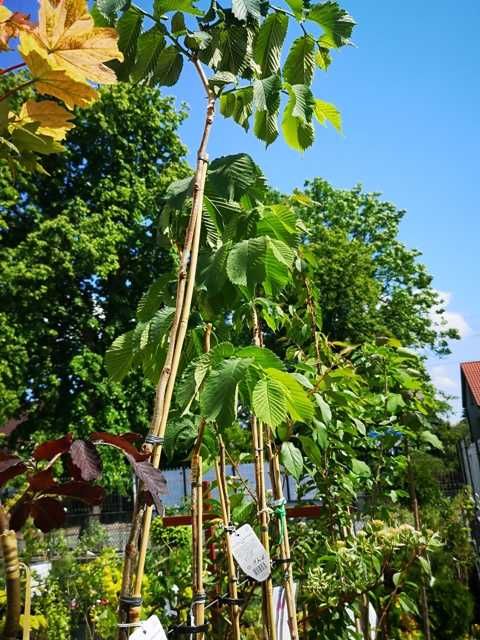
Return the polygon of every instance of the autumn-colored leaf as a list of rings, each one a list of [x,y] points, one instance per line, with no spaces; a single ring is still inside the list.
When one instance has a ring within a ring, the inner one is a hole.
[[[18,531],[22,528],[30,514],[31,505],[32,505],[31,501],[21,500],[15,504],[10,513],[10,523],[9,523],[11,530]]]
[[[37,102],[33,100],[29,100],[22,105],[19,115],[13,122],[15,124],[39,123],[35,133],[45,135],[57,140],[63,140],[66,136],[67,132],[75,126],[71,121],[75,116],[54,101],[48,100]]]
[[[63,69],[56,69],[52,67],[47,58],[48,54],[38,46],[38,43],[31,34],[22,33],[20,37],[20,44],[19,51],[29,68],[35,82],[35,86],[39,93],[53,96],[63,101],[68,108],[72,109],[77,106],[84,107],[93,103],[98,97],[98,92],[89,85],[68,73]]]
[[[56,485],[47,491],[48,494],[69,497],[79,500],[93,506],[101,504],[105,496],[105,492],[103,488],[97,485],[92,485],[87,482],[79,481],[71,481],[65,483]]]
[[[33,518],[35,524],[43,533],[47,533],[54,529],[61,527],[65,520],[65,511],[63,505],[56,499],[48,497],[43,497],[31,503],[30,512]]]
[[[33,458],[38,461],[43,460],[49,461],[59,454],[65,453],[69,450],[72,443],[72,434],[68,434],[61,438],[47,441],[39,445],[33,452]]]
[[[33,26],[29,20],[29,16],[19,12],[13,12],[1,4],[0,5],[0,51],[5,51],[9,50],[9,40],[18,36],[20,30],[31,30]]]
[[[132,457],[135,461],[139,462],[145,460],[150,457],[150,453],[144,453],[137,450],[131,443],[128,436],[125,438],[121,435],[116,435],[105,432],[97,432],[90,435],[90,440],[95,443],[103,443],[121,449],[126,454]]]
[[[20,475],[26,471],[26,466],[22,460],[16,456],[13,456],[2,454],[0,461],[0,487],[2,486],[11,479],[19,475]]]
[[[122,62],[123,56],[117,45],[118,36],[114,29],[95,27],[93,19],[88,12],[86,0],[40,0],[39,21],[38,27],[35,31],[35,37],[48,55],[48,63],[54,68],[63,69],[79,80],[96,82],[103,84],[111,84],[116,82],[115,72],[103,63],[116,59]]]
[[[92,481],[96,480],[100,477],[102,469],[102,465],[100,457],[93,443],[88,441],[80,440],[75,440],[70,449],[70,455],[73,465],[78,468],[82,480],[87,481]]]
[[[31,489],[36,492],[45,491],[55,486],[55,481],[53,477],[52,469],[45,469],[41,471],[36,473],[28,478],[28,481]]]
[[[132,466],[136,476],[141,480],[151,496],[159,512],[162,512],[162,506],[161,496],[166,493],[166,480],[162,473],[148,461],[137,461],[131,456],[127,455],[127,458]]]

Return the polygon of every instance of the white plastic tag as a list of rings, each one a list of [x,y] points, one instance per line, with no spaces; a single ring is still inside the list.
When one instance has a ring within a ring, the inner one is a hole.
[[[264,547],[252,528],[249,524],[244,524],[240,528],[230,535],[233,556],[245,574],[260,582],[264,582],[271,574],[270,559]]]
[[[278,586],[273,588],[273,603],[276,619],[276,636],[277,640],[291,640],[291,634],[289,624],[287,603],[286,600],[286,593],[283,586]],[[296,596],[297,586],[295,582],[293,586],[294,590],[294,600]]]
[[[155,615],[146,620],[141,623],[141,627],[135,630],[133,634],[130,635],[129,640],[167,640],[167,637],[159,618]]]

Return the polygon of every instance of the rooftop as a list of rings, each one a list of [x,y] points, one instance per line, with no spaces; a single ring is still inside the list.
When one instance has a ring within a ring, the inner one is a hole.
[[[480,361],[472,361],[470,362],[465,362],[460,364],[460,367],[463,374],[472,394],[476,404],[480,406]]]

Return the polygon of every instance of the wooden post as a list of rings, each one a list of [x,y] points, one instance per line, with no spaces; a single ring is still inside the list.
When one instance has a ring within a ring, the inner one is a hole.
[[[195,626],[202,626],[205,621],[205,607],[206,595],[204,590],[203,577],[203,489],[202,458],[199,452],[206,422],[202,420],[197,439],[198,446],[196,446],[192,457],[191,469],[192,481],[192,567],[193,614]],[[197,640],[204,640],[205,636],[203,632],[196,634]]]
[[[229,606],[230,610],[232,629],[232,640],[241,640],[240,631],[240,609],[236,601],[238,600],[237,573],[232,551],[229,528],[231,524],[230,500],[228,494],[228,489],[225,474],[225,447],[222,439],[220,435],[219,439],[220,455],[215,464],[217,482],[222,513],[222,520],[224,528],[224,547],[227,564],[228,586],[228,593],[229,597],[232,601]]]

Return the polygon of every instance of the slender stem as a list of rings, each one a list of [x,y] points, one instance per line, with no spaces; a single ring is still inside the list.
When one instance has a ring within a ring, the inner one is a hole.
[[[2,506],[0,508],[0,549],[1,547],[4,562],[6,585],[6,596],[7,604],[6,617],[2,637],[5,640],[15,640],[17,636],[20,626],[21,601],[20,582],[20,570],[17,541],[15,532],[8,529],[8,517]]]
[[[228,585],[228,593],[231,600],[238,600],[237,574],[233,556],[230,535],[228,529],[231,523],[231,511],[226,480],[225,447],[223,440],[219,435],[219,441],[220,455],[215,464],[217,482],[222,513],[222,519],[224,527],[224,546],[227,563]],[[240,640],[240,610],[238,605],[234,601],[230,606],[232,633],[233,640]]]
[[[26,66],[26,62],[22,62],[17,64],[16,64],[7,68],[1,69],[0,70],[0,75],[4,75],[11,72],[24,67]]]
[[[269,516],[266,497],[266,493],[264,469],[264,448],[263,425],[257,420],[256,416],[252,416],[251,423],[255,472],[258,515],[260,530],[260,539],[268,555],[270,555],[269,524]],[[262,608],[264,619],[264,630],[269,640],[276,640],[276,629],[273,602],[273,584],[271,575],[262,584]],[[252,315],[253,327],[253,336],[254,344],[259,347],[263,346],[263,342],[260,324],[255,305],[253,305]]]
[[[307,308],[310,318],[312,334],[313,334],[316,359],[316,366],[317,374],[320,375],[321,373],[321,359],[319,338],[317,324],[315,316],[315,309],[312,289],[309,280],[305,275],[304,280],[304,284],[306,289],[307,295],[306,304],[307,302]]]
[[[154,408],[150,431],[153,435],[163,438],[165,433],[169,411],[190,313],[197,266],[201,228],[204,190],[208,163],[207,148],[215,110],[215,97],[208,87],[208,80],[199,62],[195,60],[194,65],[207,96],[206,116],[200,144],[198,149],[191,210],[183,247],[177,282],[176,310],[169,337],[169,347],[160,378],[156,388]],[[139,502],[132,524],[130,540],[134,542],[140,540],[140,549],[137,557],[127,551],[125,552],[120,610],[120,623],[129,623],[138,621],[141,608],[125,602],[125,598],[131,597],[131,581],[135,571],[134,597],[140,597],[146,556],[149,540],[152,515],[152,507]],[[152,464],[158,468],[162,451],[162,444],[153,448]],[[127,636],[126,631],[119,627],[119,639],[124,640]],[[152,451],[151,445],[146,442],[143,448],[147,451]],[[138,557],[136,571],[133,568]]]

